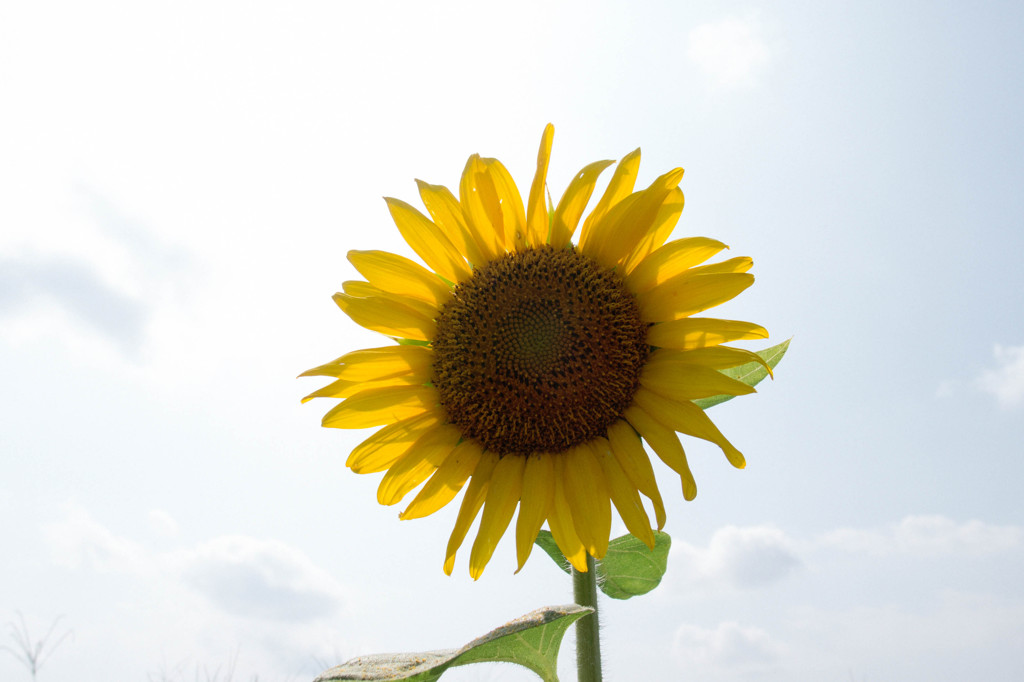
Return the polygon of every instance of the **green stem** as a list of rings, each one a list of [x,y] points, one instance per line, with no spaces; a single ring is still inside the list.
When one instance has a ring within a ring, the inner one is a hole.
[[[597,593],[596,569],[594,557],[587,554],[587,572],[579,572],[573,568],[573,582],[575,602],[580,605],[590,607],[594,610],[592,614],[580,618],[576,623],[576,639],[578,682],[602,682]]]

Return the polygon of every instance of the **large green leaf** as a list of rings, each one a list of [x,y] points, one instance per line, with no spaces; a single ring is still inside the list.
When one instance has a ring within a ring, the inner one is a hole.
[[[647,593],[657,587],[666,571],[671,539],[667,533],[654,530],[655,546],[653,552],[641,540],[630,534],[611,540],[605,557],[596,562],[598,587],[608,596],[615,599],[626,599]],[[571,573],[571,569],[548,530],[542,530],[538,535],[536,542],[555,562],[565,573]]]
[[[611,540],[606,555],[598,564],[598,586],[608,596],[615,599],[626,599],[647,593],[657,587],[666,571],[671,539],[667,533],[654,530],[655,544],[653,551],[638,538],[630,534]]]
[[[574,604],[541,608],[514,620],[467,644],[460,649],[441,650],[418,653],[368,655],[352,659],[321,674],[314,682],[331,682],[345,680],[372,680],[383,681],[434,682],[449,668],[473,663],[490,662],[508,662],[522,665],[537,673],[544,682],[557,682],[557,657],[564,634],[572,623],[593,610]]]
[[[750,386],[754,386],[768,376],[768,371],[763,365],[755,361],[736,367],[720,370],[723,374],[740,381]],[[777,345],[757,352],[773,370],[788,350],[791,338]],[[693,401],[698,407],[705,409],[732,399],[734,395],[718,395]]]

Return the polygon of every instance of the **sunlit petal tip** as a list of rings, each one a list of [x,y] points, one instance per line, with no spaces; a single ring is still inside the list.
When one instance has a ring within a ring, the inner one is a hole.
[[[641,501],[637,488],[633,485],[619,464],[617,459],[611,450],[610,442],[602,437],[592,442],[592,448],[604,472],[611,500],[630,533],[644,542],[653,549],[654,537],[650,525],[650,521]]]
[[[417,487],[435,472],[443,463],[454,448],[461,434],[452,425],[443,425],[427,431],[389,468],[378,487],[378,503],[388,507],[400,502],[408,492]]]
[[[543,453],[527,458],[523,474],[523,484],[516,528],[516,546],[518,566],[517,572],[524,566],[531,553],[538,533],[549,513],[554,493],[554,466],[550,453]]]
[[[606,552],[610,533],[611,517],[611,506],[607,480],[593,451],[587,443],[570,449],[562,459],[562,477],[565,482],[565,495],[571,509],[573,525],[578,536],[589,553],[596,558],[602,558]]]
[[[403,520],[425,517],[437,511],[449,503],[463,487],[479,461],[482,451],[478,443],[472,440],[465,440],[458,444],[422,488],[416,497],[399,516]]]
[[[541,245],[548,242],[549,230],[549,213],[546,203],[546,181],[551,151],[554,129],[553,125],[549,123],[544,130],[538,154],[535,174],[530,188],[526,210],[527,220],[526,224],[527,240],[533,245]]]
[[[470,276],[470,270],[463,257],[442,230],[437,225],[408,203],[398,199],[385,197],[388,208],[397,227],[402,236],[409,245],[432,270],[449,281],[456,282],[462,281]]]
[[[638,295],[638,299],[644,319],[653,323],[671,321],[690,316],[729,301],[753,284],[755,278],[748,273],[719,273],[693,274],[684,273],[676,277],[671,278],[648,291]]]
[[[676,187],[682,179],[684,175],[685,170],[679,166],[663,176],[665,178],[663,186],[668,189]]]
[[[734,468],[741,469],[745,469],[746,465],[745,458],[740,451],[730,447],[731,448],[724,449],[725,454],[729,462]]]
[[[381,297],[361,298],[342,293],[335,293],[332,298],[341,310],[355,322],[365,328],[391,336],[426,341],[432,338],[435,332],[435,321],[420,312],[395,300]]]
[[[558,203],[552,218],[549,243],[553,248],[560,249],[568,245],[577,228],[580,219],[586,206],[589,201],[598,178],[605,169],[614,163],[611,159],[588,164],[574,178]]]
[[[471,549],[470,562],[470,575],[475,580],[479,578],[490,559],[498,543],[508,526],[514,513],[522,492],[525,458],[513,455],[500,458],[493,471],[477,536]]]
[[[685,501],[693,501],[697,494],[697,490],[695,482],[682,478],[682,488]]]
[[[484,451],[474,470],[458,513],[455,524],[446,549],[445,572],[450,576],[456,553],[461,546],[470,527],[476,518],[487,497],[491,476],[498,461],[498,457],[493,453]]]
[[[582,573],[587,571],[586,551],[574,527],[571,509],[565,495],[565,485],[564,478],[556,465],[554,492],[548,520],[549,527],[558,548],[574,568]]]

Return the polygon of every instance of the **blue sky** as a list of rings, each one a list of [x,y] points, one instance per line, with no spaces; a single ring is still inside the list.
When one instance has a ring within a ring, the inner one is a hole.
[[[298,403],[315,385],[294,375],[351,349],[381,344],[338,312],[329,296],[356,274],[343,256],[348,249],[385,249],[412,256],[389,219],[382,195],[415,201],[414,177],[454,187],[468,154],[501,158],[522,186],[530,181],[543,125],[556,125],[549,183],[556,196],[584,164],[643,148],[640,183],[682,165],[687,204],[674,236],[706,235],[754,258],[757,283],[720,312],[767,325],[775,342],[794,336],[790,354],[761,393],[714,408],[711,416],[748,458],[747,470],[734,471],[714,448],[687,442],[700,494],[685,504],[666,469],[660,470],[674,546],[665,584],[649,597],[605,604],[604,647],[608,679],[783,680],[1017,680],[1024,674],[1023,508],[1018,490],[1024,475],[1024,327],[1022,99],[1024,10],[1014,3],[855,2],[563,3],[128,3],[8,3],[0,12],[0,432],[0,623],[24,618],[38,634],[56,617],[73,633],[45,664],[38,679],[193,680],[234,663],[235,680],[301,680],[359,653],[456,647],[515,616],[572,598],[565,576],[539,554],[516,577],[513,547],[503,542],[480,582],[470,581],[462,556],[451,579],[440,571],[454,509],[408,523],[375,502],[376,478],[346,471],[346,453],[365,435],[318,428],[324,405]],[[525,670],[472,666],[448,674],[452,680],[528,680]],[[0,679],[30,679],[14,658],[0,652]]]

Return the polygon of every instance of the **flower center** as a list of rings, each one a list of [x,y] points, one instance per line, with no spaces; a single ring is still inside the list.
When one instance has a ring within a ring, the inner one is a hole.
[[[509,253],[476,270],[471,278],[455,287],[452,298],[440,311],[433,347],[435,354],[433,379],[449,421],[492,451],[502,454],[556,453],[605,434],[607,428],[628,407],[639,384],[639,374],[647,358],[646,328],[634,296],[625,288],[619,276],[573,250],[544,247]]]

